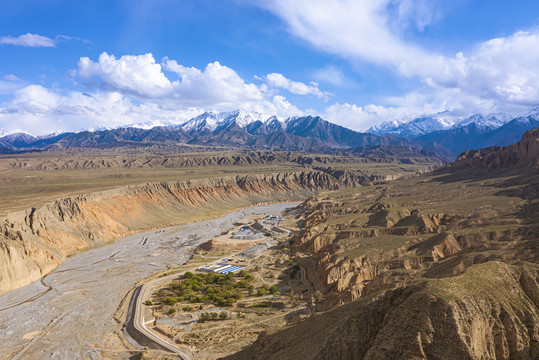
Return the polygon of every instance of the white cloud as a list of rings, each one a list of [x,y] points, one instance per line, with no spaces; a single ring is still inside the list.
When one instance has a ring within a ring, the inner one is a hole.
[[[342,57],[354,64],[364,62],[391,69],[401,77],[418,79],[433,92],[439,92],[441,96],[449,93],[458,108],[471,103],[481,105],[467,110],[474,113],[488,104],[499,109],[533,105],[539,98],[539,50],[539,29],[517,32],[510,36],[494,39],[478,44],[470,50],[452,55],[443,54],[420,46],[406,39],[404,32],[412,24],[420,30],[442,17],[438,7],[445,6],[442,1],[380,0],[270,0],[260,5],[277,15],[286,23],[291,34],[306,41],[317,48]],[[417,90],[420,95],[426,90],[422,88]]]
[[[327,100],[330,94],[326,92],[322,92],[318,87],[318,84],[312,82],[310,85],[301,82],[293,81],[287,78],[283,75],[279,73],[272,73],[265,76],[265,80],[267,84],[271,87],[276,88],[282,88],[287,90],[291,93],[298,95],[313,95],[319,98],[323,98]]]
[[[223,105],[247,101],[259,101],[265,98],[264,90],[255,84],[247,83],[232,69],[217,62],[209,63],[203,71],[194,67],[186,67],[179,64],[174,60],[164,59],[164,68],[179,75],[180,81],[174,81],[172,90],[174,99],[180,102],[192,105],[200,106]]]
[[[360,131],[364,131],[372,126],[391,119],[406,119],[409,117],[413,117],[414,113],[410,113],[409,109],[378,106],[372,105],[363,106],[358,106],[354,104],[344,103],[335,103],[325,109],[323,116],[325,119],[332,122],[348,128]]]
[[[0,44],[8,44],[17,46],[30,47],[55,47],[55,41],[50,38],[36,34],[27,33],[18,37],[6,36],[0,37]]]
[[[87,57],[80,58],[78,65],[78,74],[85,79],[99,78],[109,87],[115,90],[145,97],[158,97],[169,93],[172,87],[171,83],[162,72],[161,65],[156,63],[152,54],[148,54],[136,56],[125,55],[117,59],[115,57],[104,52],[99,57],[98,62],[94,62]]]
[[[19,81],[20,79],[16,76],[12,74],[7,74],[3,77],[7,80],[10,81]]]
[[[232,69],[215,62],[209,64],[202,70],[192,67],[186,67],[173,60],[165,58],[162,64],[156,63],[151,54],[136,56],[124,56],[117,58],[103,52],[96,63],[88,58],[81,58],[78,64],[78,70],[71,75],[81,77],[87,81],[88,88],[87,92],[75,91],[64,93],[49,89],[39,85],[29,85],[17,90],[13,85],[5,88],[14,95],[11,100],[0,106],[0,124],[5,129],[22,128],[32,133],[39,134],[59,130],[73,131],[93,127],[112,127],[157,121],[161,123],[180,123],[208,110],[223,111],[241,109],[284,117],[304,114],[287,99],[265,83],[258,85],[246,82]],[[0,81],[0,94],[3,86],[12,82]]]
[[[327,66],[317,70],[313,73],[313,77],[317,80],[321,82],[329,83],[335,86],[340,87],[352,87],[357,84],[351,79],[345,76],[342,71],[338,68],[334,66]]]

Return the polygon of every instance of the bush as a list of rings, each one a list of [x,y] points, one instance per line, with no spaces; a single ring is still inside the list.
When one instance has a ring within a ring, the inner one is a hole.
[[[182,311],[193,311],[193,308],[190,306],[186,306],[182,308]]]
[[[220,319],[224,320],[228,318],[228,314],[225,312],[221,312],[219,316]]]
[[[177,303],[178,301],[173,297],[170,297],[166,298],[163,302],[168,305],[173,305]]]
[[[144,302],[145,305],[150,306],[153,304],[152,301],[148,300]]]
[[[176,309],[172,308],[168,310],[168,314],[171,315],[175,313],[176,311]]]
[[[273,285],[271,287],[270,285],[269,291],[272,295],[276,295],[278,293],[278,289],[277,286]]]
[[[252,285],[251,284],[248,288],[248,292],[250,295],[254,294],[254,286]]]
[[[194,274],[191,272],[187,271],[184,275],[183,277],[186,279],[188,279],[193,278]]]
[[[262,296],[267,295],[267,290],[264,288],[258,288],[257,290],[257,294],[258,296]]]

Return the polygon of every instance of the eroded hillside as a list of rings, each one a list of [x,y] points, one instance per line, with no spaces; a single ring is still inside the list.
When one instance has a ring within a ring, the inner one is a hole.
[[[313,168],[330,166],[333,170],[352,170],[366,176],[382,178],[388,176],[397,176],[429,170],[442,164],[441,160],[426,153],[411,151],[381,149],[374,154],[366,153],[331,155],[276,151],[247,151],[224,149],[215,149],[191,146],[192,147],[179,146],[125,147],[107,149],[76,149],[0,156],[0,217],[8,212],[42,206],[56,199],[129,185],[138,185],[150,182],[179,181],[247,174],[269,174],[302,171]]]
[[[33,282],[59,265],[64,257],[78,251],[102,244],[132,232],[190,222],[219,215],[236,208],[264,202],[302,199],[319,190],[330,190],[370,183],[370,179],[361,174],[348,171],[331,174],[326,171],[306,171],[265,175],[238,176],[178,182],[165,182],[123,187],[117,189],[65,198],[37,208],[11,213],[0,223],[0,292],[4,292]]]
[[[525,133],[521,142],[504,148],[487,149],[463,154],[455,164],[430,174],[371,187],[349,189],[319,194],[303,204],[298,219],[298,232],[293,245],[297,261],[305,268],[308,280],[321,295],[318,300],[318,310],[332,310],[297,326],[270,336],[261,336],[252,348],[238,354],[236,358],[317,358],[384,359],[405,358],[460,359],[499,358],[531,359],[539,357],[539,265],[539,211],[539,129]]]

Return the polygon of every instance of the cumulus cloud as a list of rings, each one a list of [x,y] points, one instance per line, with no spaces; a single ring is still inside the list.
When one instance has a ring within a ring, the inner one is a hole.
[[[246,101],[256,101],[264,99],[265,96],[262,89],[255,84],[247,83],[231,68],[222,65],[217,61],[209,64],[202,70],[192,67],[181,66],[176,60],[165,59],[164,63],[165,69],[175,73],[179,76],[180,80],[173,83],[173,90],[174,98],[181,102],[199,106],[206,106],[218,104],[231,104]]]
[[[293,81],[287,78],[283,75],[279,73],[272,73],[265,76],[265,80],[267,84],[271,87],[276,88],[282,88],[288,90],[290,93],[298,95],[313,95],[319,98],[323,98],[327,100],[330,94],[326,92],[322,92],[319,88],[317,83],[313,82],[309,85],[301,82]]]
[[[18,46],[29,47],[55,47],[55,41],[52,39],[42,35],[27,33],[18,37],[6,36],[0,37],[0,44],[6,44]]]
[[[86,81],[87,91],[77,91],[63,92],[32,84],[18,89],[13,86],[6,87],[13,95],[10,101],[0,106],[0,122],[5,129],[22,128],[35,134],[59,130],[77,130],[93,127],[112,127],[140,123],[157,122],[163,124],[181,123],[207,110],[222,111],[241,109],[285,117],[305,114],[266,83],[257,84],[246,82],[236,71],[217,62],[210,63],[203,69],[183,66],[176,61],[165,58],[162,63],[157,63],[151,54],[134,56],[128,55],[117,57],[103,52],[97,61],[82,57],[78,63],[78,69],[71,74],[80,77]],[[0,94],[4,83],[10,85],[12,82],[0,81]]]
[[[78,75],[89,80],[96,78],[101,80],[103,84],[110,88],[115,90],[145,97],[156,97],[164,95],[171,91],[172,84],[162,72],[161,65],[156,63],[152,54],[138,55],[139,56],[124,55],[118,59],[114,56],[104,52],[99,56],[99,60],[95,62],[86,57],[79,58],[78,67]]]
[[[172,59],[164,58],[161,63],[157,63],[152,54],[138,55],[125,55],[118,58],[103,52],[97,62],[85,57],[80,59],[76,74],[86,80],[89,87],[109,91],[115,91],[136,98],[141,101],[157,104],[165,108],[197,107],[207,109],[259,109],[266,108],[266,111],[277,111],[281,115],[288,111],[300,112],[283,97],[276,93],[276,88],[285,88],[294,94],[305,95],[328,96],[315,85],[308,85],[288,79],[279,74],[270,74],[263,84],[256,84],[245,81],[235,70],[216,61],[208,64],[204,69],[185,66]]]

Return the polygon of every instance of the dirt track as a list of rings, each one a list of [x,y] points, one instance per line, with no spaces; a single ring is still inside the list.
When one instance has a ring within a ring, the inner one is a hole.
[[[68,259],[58,268],[41,281],[0,296],[0,331],[3,335],[0,344],[0,359],[89,359],[110,358],[126,359],[133,354],[128,351],[132,348],[120,334],[121,325],[112,318],[121,301],[137,282],[155,272],[183,264],[189,257],[189,249],[233,227],[233,223],[242,218],[279,212],[293,205],[289,203],[264,206],[246,209],[229,214],[221,218],[187,225],[180,228],[169,228],[132,235],[107,246],[91,250]]]

